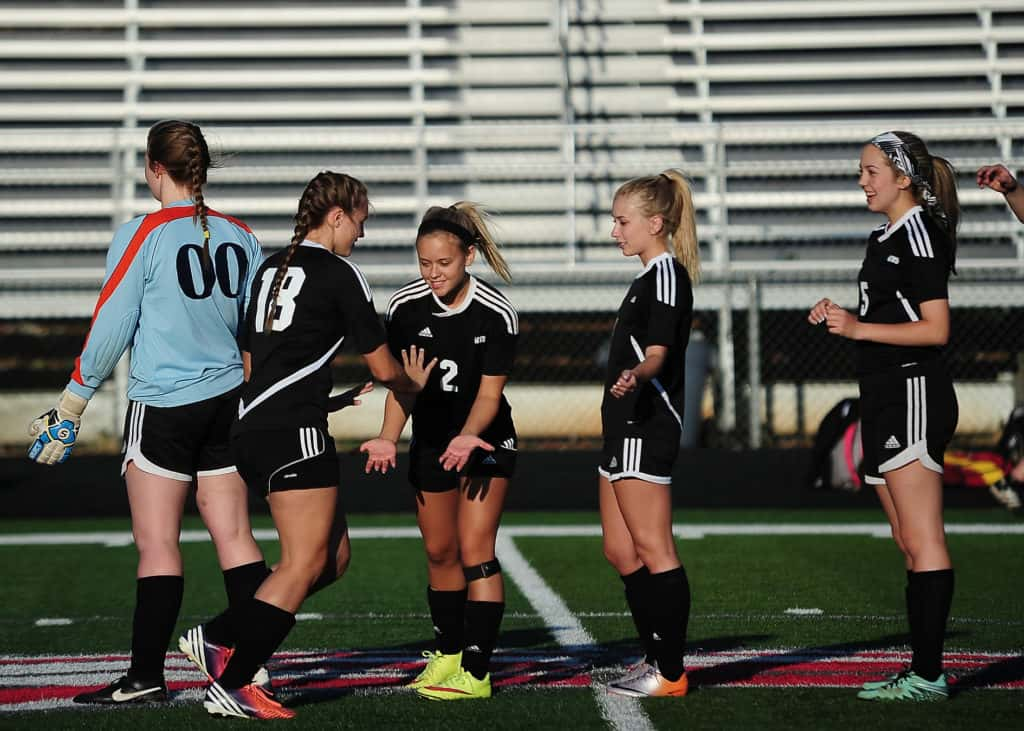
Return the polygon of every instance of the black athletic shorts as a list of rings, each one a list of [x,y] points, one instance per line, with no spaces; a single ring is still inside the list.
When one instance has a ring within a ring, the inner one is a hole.
[[[273,492],[339,486],[339,464],[334,441],[324,427],[302,427],[279,430],[260,430],[232,434],[231,449],[240,473],[250,489],[264,497]]]
[[[236,472],[235,463],[231,456],[229,442],[230,429],[238,410],[240,386],[224,394],[198,402],[175,407],[160,407],[129,400],[124,429],[122,476],[131,462],[146,473],[182,481],[192,481],[194,474],[200,477]]]
[[[876,485],[885,484],[884,474],[918,460],[928,469],[942,474],[944,452],[954,433],[958,419],[958,405],[951,378],[941,360],[934,360],[924,363],[913,363],[860,377],[860,404],[865,482]]]
[[[516,435],[512,433],[499,439],[482,438],[496,448],[491,452],[475,449],[461,472],[445,470],[439,460],[448,445],[441,447],[422,444],[414,438],[409,449],[410,466],[408,475],[410,483],[417,491],[430,492],[445,492],[459,487],[459,477],[488,478],[492,477],[511,478],[515,470],[518,443]]]
[[[622,479],[636,479],[659,484],[671,484],[673,467],[678,455],[680,434],[678,427],[661,429],[644,429],[628,430],[624,436],[606,436],[603,443],[602,457],[598,470],[599,474],[612,482]]]

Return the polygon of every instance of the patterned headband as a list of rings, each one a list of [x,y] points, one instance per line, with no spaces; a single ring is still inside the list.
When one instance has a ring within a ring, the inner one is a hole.
[[[875,137],[869,142],[885,153],[899,172],[910,178],[913,186],[919,190],[922,198],[929,211],[945,225],[948,225],[948,219],[946,214],[928,182],[920,173],[908,146],[901,138],[892,132],[885,132]]]

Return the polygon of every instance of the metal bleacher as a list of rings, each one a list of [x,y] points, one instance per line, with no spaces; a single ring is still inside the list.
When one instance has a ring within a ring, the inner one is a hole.
[[[10,316],[84,316],[91,310],[109,237],[116,223],[153,208],[140,169],[146,127],[160,118],[189,118],[201,123],[225,165],[211,174],[208,201],[248,221],[269,250],[289,239],[293,208],[305,181],[320,168],[344,169],[369,183],[374,213],[359,259],[373,280],[390,283],[410,276],[410,246],[418,215],[430,204],[469,197],[497,210],[513,267],[538,296],[531,306],[551,308],[551,283],[609,275],[618,253],[608,245],[610,195],[618,183],[632,176],[680,166],[693,178],[707,272],[712,281],[739,273],[850,268],[872,224],[854,180],[859,145],[879,130],[895,127],[914,130],[961,169],[963,267],[1024,267],[1024,234],[995,194],[972,186],[973,169],[994,160],[1024,167],[1024,11],[1019,0],[819,0],[387,0],[375,2],[179,2],[168,0],[68,0],[59,4],[5,2],[0,10],[0,301]]]

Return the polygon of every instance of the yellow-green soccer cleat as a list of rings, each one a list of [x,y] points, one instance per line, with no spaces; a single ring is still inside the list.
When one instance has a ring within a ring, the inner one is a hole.
[[[421,688],[416,692],[422,697],[432,700],[442,701],[487,698],[491,698],[491,685],[489,672],[482,680],[476,679],[468,670],[460,669],[459,671],[439,683]]]
[[[412,689],[418,689],[441,682],[459,671],[461,664],[462,653],[450,654],[444,654],[439,651],[424,651],[421,655],[429,660],[422,672],[412,681],[405,686]]]
[[[858,699],[873,701],[905,701],[922,702],[947,700],[949,693],[946,677],[943,673],[934,681],[929,681],[910,671],[901,674],[882,687],[860,691],[857,695]]]

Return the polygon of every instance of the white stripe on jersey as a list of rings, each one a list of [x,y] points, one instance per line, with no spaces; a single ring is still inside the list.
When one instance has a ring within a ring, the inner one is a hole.
[[[911,322],[915,322],[919,321],[919,318],[915,312],[911,304],[902,294],[898,289],[895,294],[903,306],[908,316],[908,318]]]
[[[305,366],[273,384],[260,394],[247,406],[240,397],[239,401],[238,418],[242,418],[254,408],[280,391],[316,371],[326,363],[343,343],[346,336],[342,336],[323,356],[316,361]]]
[[[656,267],[656,296],[657,300],[663,303],[674,307],[676,303],[676,273],[671,258],[665,258],[658,261]]]
[[[388,305],[386,315],[386,320],[390,321],[398,307],[405,302],[420,298],[429,295],[431,290],[429,286],[424,280],[418,280],[404,286],[395,292],[391,298]]]
[[[372,302],[372,291],[367,281],[359,268],[355,264],[344,257],[338,256],[337,258],[352,268],[353,271],[363,290],[365,296],[368,302]]]
[[[505,321],[509,334],[518,334],[518,315],[511,303],[501,292],[487,284],[478,280],[478,285],[475,293],[480,303],[500,314]]]
[[[927,229],[918,211],[907,220],[906,225],[908,236],[914,255],[920,258],[934,258],[934,253],[931,244]]]
[[[674,408],[664,387],[657,378],[652,378],[651,382],[655,387],[661,396],[667,407],[682,429],[682,419],[678,413]],[[638,342],[632,334],[629,339],[640,362],[644,361],[645,355]]]

